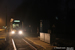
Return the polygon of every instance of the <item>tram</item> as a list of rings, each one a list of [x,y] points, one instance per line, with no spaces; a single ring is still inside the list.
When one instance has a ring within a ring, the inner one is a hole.
[[[18,20],[13,20],[12,25],[11,23],[12,27],[10,33],[11,37],[14,37],[12,38],[17,37],[25,37],[23,36],[24,34],[22,27],[22,21]]]

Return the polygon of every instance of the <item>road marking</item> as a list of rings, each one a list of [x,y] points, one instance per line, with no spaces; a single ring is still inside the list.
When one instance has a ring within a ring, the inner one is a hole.
[[[17,50],[13,39],[12,38],[12,42],[13,44],[14,50]]]
[[[34,47],[30,44],[30,42],[29,44],[26,40],[22,39],[33,48],[36,50],[38,50]]]

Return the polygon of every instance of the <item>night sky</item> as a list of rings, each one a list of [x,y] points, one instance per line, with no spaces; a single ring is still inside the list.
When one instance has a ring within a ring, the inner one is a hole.
[[[74,3],[75,1],[74,0],[61,0],[59,1],[59,0],[56,1],[56,0],[49,1],[49,0],[36,0],[35,1],[33,0],[31,1],[31,0],[25,0],[24,3],[28,3],[28,5],[30,5],[30,7],[35,8],[35,11],[36,9],[39,9],[39,11],[41,10],[41,11],[48,12],[47,14],[50,14],[50,12],[53,12],[54,13],[56,11],[59,14],[64,12],[66,13],[67,12],[67,8],[68,8],[68,11],[71,11],[71,9],[75,9],[75,6],[74,6],[75,4]],[[2,12],[0,13],[1,14],[1,13],[5,13],[5,5],[6,5],[6,1],[8,6],[8,10],[7,11],[8,11],[8,14],[10,15],[10,13],[12,13],[18,6],[21,5],[22,2],[22,0],[13,0],[11,1],[11,0],[3,0],[0,2],[0,12]],[[35,6],[35,7],[32,6]],[[53,9],[51,10],[51,9]],[[35,4],[35,5],[34,4]],[[25,5],[24,5],[25,6]],[[26,7],[27,8],[27,7]],[[43,9],[44,9],[44,10]],[[40,13],[40,12],[39,12]],[[46,14],[46,13],[45,13]]]
[[[74,6],[75,4],[74,3],[75,1],[74,0],[71,0],[71,1],[70,0],[61,0],[59,1],[59,0],[56,1],[56,0],[51,0],[49,1],[49,0],[35,0],[35,1],[34,0],[28,0],[23,2],[15,11],[14,14],[16,14],[17,15],[17,17],[22,17],[24,19],[24,18],[27,18],[28,19],[28,16],[31,19],[33,17],[33,18],[38,18],[39,19],[40,16],[40,19],[46,19],[47,18],[47,19],[54,18],[57,16],[59,19],[67,19],[67,18],[70,18],[70,14],[71,16],[74,16],[74,9],[75,9],[75,6]],[[17,14],[19,14],[18,16]],[[20,16],[22,14],[22,16]],[[47,17],[45,18],[45,17]],[[73,12],[72,11],[73,11]],[[30,16],[30,17],[29,16]],[[34,17],[35,16],[35,17]]]
[[[56,15],[56,16],[64,16],[64,15],[68,15],[69,12],[72,11],[73,9],[75,9],[75,6],[74,6],[75,4],[74,3],[75,1],[73,0],[70,1],[69,0],[61,0],[59,1],[59,0],[56,1],[56,0],[51,0],[50,2],[49,0],[43,0],[43,1],[42,0],[36,0],[34,1],[34,0],[31,1],[31,0],[26,1],[20,7],[22,7],[21,9],[25,8],[25,10],[29,10],[27,11],[28,12],[28,11],[32,11],[32,13],[34,13],[37,12],[37,14],[41,14],[42,15],[45,14],[46,16],[50,16],[51,15],[53,16],[53,15]],[[26,8],[28,8],[26,9]],[[22,11],[24,11],[22,10]],[[52,14],[54,14],[52,15]],[[26,11],[25,11],[26,12]]]

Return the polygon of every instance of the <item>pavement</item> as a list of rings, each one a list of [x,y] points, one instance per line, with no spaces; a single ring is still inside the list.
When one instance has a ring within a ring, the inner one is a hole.
[[[5,40],[6,36],[6,34],[4,29],[0,29],[0,40]]]
[[[46,50],[51,50],[55,47],[57,46],[52,46],[49,44],[45,42],[41,41],[39,37],[25,37],[25,39],[26,39],[37,45],[41,46],[42,47]]]
[[[5,50],[6,46],[7,48],[6,41],[6,34],[5,29],[0,29],[0,50]]]

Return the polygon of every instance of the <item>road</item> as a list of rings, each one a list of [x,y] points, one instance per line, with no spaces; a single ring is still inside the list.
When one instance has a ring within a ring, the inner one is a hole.
[[[1,47],[0,50],[43,50],[45,49],[37,45],[32,43],[32,42],[27,40],[26,38],[25,40],[25,35],[22,39],[21,37],[17,38],[13,38],[10,36],[9,35],[7,40],[6,41],[4,37],[4,40],[0,40],[1,45],[0,46]],[[4,34],[2,32],[3,35],[1,36],[4,36]],[[26,36],[28,36],[27,34]],[[30,36],[30,35],[29,34],[29,36]],[[2,39],[2,38],[1,37],[1,39]],[[1,41],[2,41],[2,42],[1,43]]]
[[[6,50],[10,49],[8,50],[43,50],[43,48],[34,44],[31,42],[23,38],[10,38],[9,45],[11,45],[7,48],[9,49],[6,49]]]
[[[17,38],[11,38],[13,37],[9,36],[8,47],[7,46],[6,50],[43,50],[45,49],[35,44],[30,41],[29,42],[26,38],[25,40],[25,35],[23,38],[19,37],[20,38],[15,37]]]
[[[38,50],[26,41],[27,40],[22,39],[12,39],[13,47],[14,45],[14,50]]]

